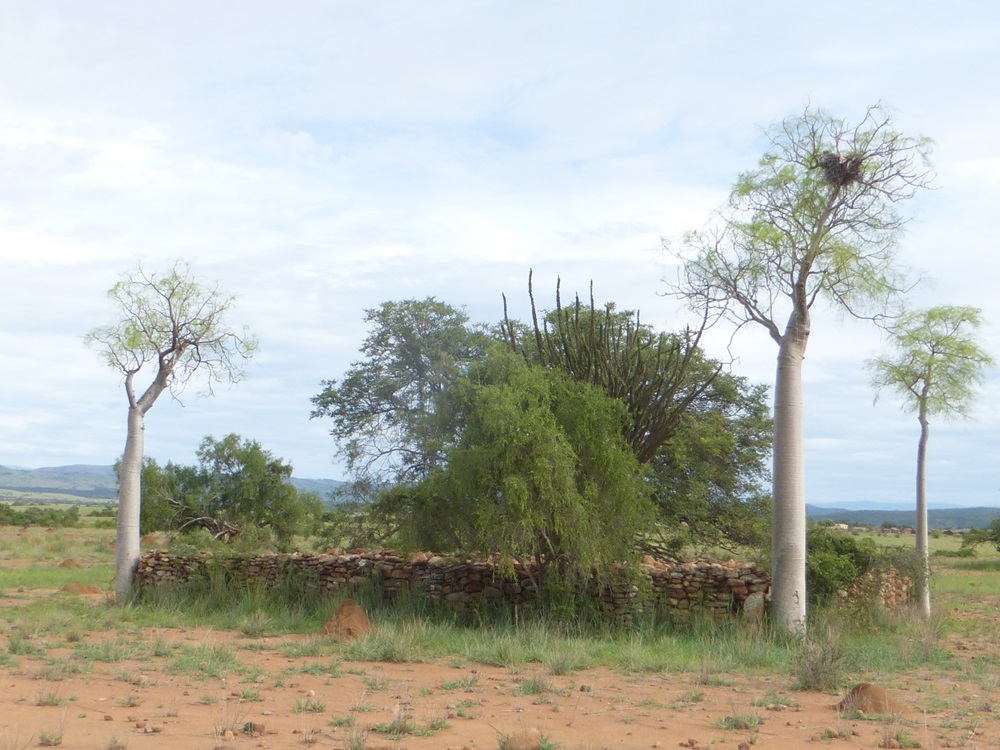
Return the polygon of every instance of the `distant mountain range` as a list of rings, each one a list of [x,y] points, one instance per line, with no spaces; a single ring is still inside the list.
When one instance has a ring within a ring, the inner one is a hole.
[[[91,499],[113,501],[117,495],[117,480],[113,466],[91,465],[70,465],[35,469],[28,469],[0,466],[0,490],[37,493],[57,493]],[[331,493],[345,483],[340,480],[300,478],[292,477],[292,484],[301,490],[318,493],[324,500],[328,500]]]
[[[886,522],[898,527],[916,527],[916,510],[870,508],[864,510],[806,505],[807,518],[811,520],[829,519],[836,522],[862,526],[879,527]],[[928,509],[928,528],[942,530],[953,529],[986,528],[994,518],[1000,517],[1000,507],[979,507],[971,508],[944,507]]]
[[[34,469],[28,469],[0,466],[0,490],[29,493],[55,493],[100,501],[114,501],[117,493],[117,481],[113,466],[91,465],[69,465]],[[806,505],[807,517],[812,520],[830,519],[836,522],[877,527],[887,522],[897,526],[916,526],[916,511],[904,504],[877,505],[851,502],[837,508],[814,505]],[[928,522],[931,529],[950,529],[985,528],[995,518],[1000,516],[1000,507],[959,508],[955,507],[938,507],[928,510]],[[293,478],[292,482],[299,490],[317,492],[328,504],[332,492],[345,485],[343,481],[328,479]]]
[[[24,469],[0,466],[0,489],[4,489],[25,492],[68,494],[91,499],[115,499],[117,491],[117,481],[113,466],[78,465]]]

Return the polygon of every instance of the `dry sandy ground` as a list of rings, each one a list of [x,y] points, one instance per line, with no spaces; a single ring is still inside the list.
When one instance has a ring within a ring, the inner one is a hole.
[[[244,666],[258,665],[258,677],[248,682],[233,670],[223,678],[171,672],[164,657],[149,661],[92,661],[85,673],[62,675],[57,665],[79,663],[70,645],[55,639],[41,656],[14,655],[15,664],[0,667],[0,750],[16,750],[59,743],[61,748],[129,748],[133,750],[278,748],[495,749],[501,735],[519,741],[536,728],[551,747],[571,749],[687,747],[720,749],[825,747],[842,748],[899,747],[888,740],[899,735],[924,747],[1000,748],[1000,730],[982,674],[959,670],[887,676],[884,683],[907,710],[896,720],[843,715],[836,709],[839,695],[793,691],[786,677],[680,674],[626,675],[602,668],[553,677],[540,665],[528,665],[519,671],[449,661],[397,664],[344,662],[331,674],[317,673],[335,662],[329,657],[286,658],[281,651],[282,644],[312,640],[304,636],[249,641],[238,633],[158,630],[141,635],[149,643],[233,647]],[[116,633],[88,632],[80,643],[97,644],[121,640]],[[761,719],[757,728],[722,728],[727,717]],[[418,732],[393,736],[384,731],[395,721]],[[535,677],[546,692],[525,692],[524,683]],[[7,655],[10,632],[0,633],[0,652]],[[265,648],[247,649],[247,643],[265,644]],[[968,642],[951,647],[969,649]]]

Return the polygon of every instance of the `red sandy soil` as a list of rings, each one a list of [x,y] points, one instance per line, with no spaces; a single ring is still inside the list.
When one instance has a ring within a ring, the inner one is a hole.
[[[985,646],[958,639],[949,645],[968,669],[940,669],[884,676],[880,683],[906,709],[902,716],[876,719],[837,710],[842,694],[794,691],[786,675],[622,674],[602,667],[554,677],[541,665],[526,665],[518,671],[446,660],[402,664],[342,662],[336,676],[303,674],[302,667],[333,664],[332,656],[288,658],[279,650],[285,644],[308,642],[319,635],[248,639],[237,632],[150,630],[133,640],[183,645],[232,647],[244,665],[259,665],[262,677],[250,683],[234,671],[223,678],[171,673],[163,657],[145,661],[81,661],[62,637],[48,641],[38,633],[43,655],[10,655],[11,663],[0,667],[0,750],[22,750],[61,738],[60,748],[153,750],[343,748],[364,735],[367,749],[497,749],[500,737],[531,740],[531,729],[562,750],[613,748],[704,748],[736,750],[809,747],[856,748],[899,747],[890,741],[899,734],[925,748],[1000,748],[1000,728],[991,702],[1000,677],[971,667]],[[427,735],[388,736],[377,729],[394,721],[408,722]],[[756,729],[722,729],[726,717],[760,717]],[[543,694],[521,694],[520,685],[529,677],[550,683],[551,690]],[[121,642],[121,634],[96,631],[83,634],[82,643]],[[61,664],[78,664],[86,670],[66,676],[54,668]],[[10,626],[2,626],[0,653],[9,654]],[[65,592],[30,592],[31,596],[71,597]],[[247,691],[258,691],[259,701],[240,698]],[[470,687],[444,687],[464,679]],[[427,728],[436,722],[445,726],[432,732]],[[539,745],[528,741],[525,750]]]

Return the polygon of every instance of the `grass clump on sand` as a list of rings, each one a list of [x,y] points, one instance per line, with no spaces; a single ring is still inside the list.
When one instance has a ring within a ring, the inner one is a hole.
[[[0,654],[0,667],[37,670],[47,651],[65,645],[71,649],[70,663],[85,671],[91,662],[119,662],[134,659],[162,659],[167,673],[217,677],[238,671],[238,649],[276,650],[289,658],[311,657],[322,660],[309,667],[309,674],[335,677],[353,661],[411,663],[443,658],[464,665],[486,664],[517,671],[538,665],[553,677],[567,675],[579,670],[603,665],[624,674],[692,673],[705,676],[705,684],[723,683],[733,675],[792,674],[800,689],[831,689],[841,686],[845,675],[896,673],[924,665],[947,666],[950,658],[940,647],[941,635],[959,627],[970,633],[974,625],[935,618],[930,622],[906,614],[867,613],[863,623],[833,608],[814,607],[804,642],[763,627],[748,626],[736,617],[718,621],[692,613],[687,622],[658,622],[651,608],[628,627],[614,627],[595,616],[564,618],[538,608],[489,608],[462,614],[437,606],[420,594],[405,592],[392,601],[384,597],[377,576],[350,593],[377,626],[376,633],[346,644],[317,635],[348,592],[335,596],[324,593],[309,576],[294,571],[272,588],[239,584],[219,560],[204,577],[186,584],[141,590],[125,605],[68,595],[17,600],[0,611],[8,637]],[[59,531],[64,549],[88,562],[87,569],[57,568],[61,557],[43,550],[44,564],[30,574],[16,567],[0,570],[0,586],[9,592],[16,582],[46,586],[87,575],[106,588],[112,575],[111,530],[68,529]],[[935,573],[935,594],[950,602],[968,589],[990,594],[998,585],[982,572],[996,569],[1000,561],[943,558],[946,569]],[[238,647],[169,645],[162,633],[175,628],[239,632],[247,639]],[[263,639],[288,634],[314,634],[314,638],[289,642]],[[14,555],[28,554],[32,544],[17,540]],[[50,542],[42,531],[33,542]],[[146,632],[162,634],[153,641]]]

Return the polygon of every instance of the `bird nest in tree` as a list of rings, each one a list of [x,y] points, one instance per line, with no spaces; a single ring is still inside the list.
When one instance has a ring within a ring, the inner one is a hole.
[[[827,151],[820,156],[816,165],[823,170],[826,181],[836,186],[841,187],[860,181],[862,164],[864,159],[863,155],[858,154],[842,155]]]

